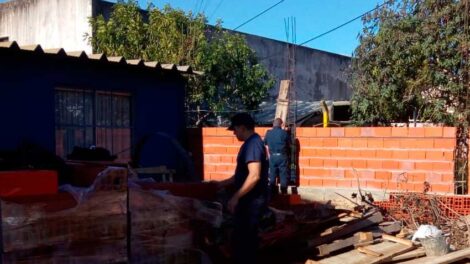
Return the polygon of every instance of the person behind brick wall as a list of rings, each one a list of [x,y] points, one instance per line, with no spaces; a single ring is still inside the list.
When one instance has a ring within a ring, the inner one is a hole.
[[[257,263],[256,256],[259,242],[258,231],[260,219],[268,210],[267,204],[268,184],[268,164],[265,146],[260,136],[254,132],[254,121],[250,115],[246,113],[239,113],[232,117],[231,122],[231,126],[227,129],[232,131],[238,140],[244,142],[240,148],[237,158],[237,163],[234,175],[230,178],[224,181],[218,182],[219,188],[225,188],[233,184],[236,190],[227,205],[229,212],[234,214],[234,228],[232,238],[232,246],[235,263]]]
[[[278,175],[280,179],[281,191],[282,194],[287,194],[287,186],[289,181],[288,168],[289,135],[286,131],[282,129],[283,122],[281,118],[276,118],[273,122],[273,128],[267,131],[264,141],[268,148],[269,166],[269,184],[271,192],[277,193],[278,189],[276,183],[276,178]]]

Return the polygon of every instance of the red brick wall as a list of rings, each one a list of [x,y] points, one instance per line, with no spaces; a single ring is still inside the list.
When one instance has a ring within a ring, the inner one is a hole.
[[[431,183],[431,192],[444,193],[454,193],[454,154],[456,129],[451,127],[404,128],[390,127],[365,127],[359,128],[349,127],[347,128],[297,128],[297,135],[300,142],[300,153],[299,162],[301,186],[352,188],[357,188],[358,180],[361,187],[369,189],[379,189],[391,191],[423,191],[424,181]],[[235,168],[236,157],[240,144],[231,132],[223,128],[202,128],[202,136],[203,176],[204,180],[220,180],[231,176]],[[257,128],[256,130],[262,137],[268,128]]]

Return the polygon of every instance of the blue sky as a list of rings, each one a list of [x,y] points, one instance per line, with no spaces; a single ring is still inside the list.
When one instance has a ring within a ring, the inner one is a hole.
[[[285,0],[263,15],[237,30],[244,32],[283,41],[287,40],[284,19],[295,16],[296,24],[296,43],[300,43],[329,30],[381,4],[384,0]],[[166,4],[188,11],[204,12],[209,18],[209,23],[214,24],[217,19],[221,19],[225,28],[233,29],[281,0],[139,0],[140,5],[145,8],[150,1],[160,8]],[[362,20],[357,20],[325,36],[306,44],[306,46],[335,53],[346,55],[351,55],[358,43],[357,36],[362,28]]]

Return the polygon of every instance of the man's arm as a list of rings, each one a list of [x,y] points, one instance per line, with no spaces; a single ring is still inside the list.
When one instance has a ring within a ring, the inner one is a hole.
[[[258,162],[250,162],[247,164],[249,172],[249,173],[245,181],[239,190],[235,193],[231,199],[228,204],[228,208],[230,212],[234,213],[236,207],[238,203],[239,199],[245,195],[254,188],[257,182],[259,181],[261,172],[261,162],[256,161]]]
[[[229,186],[234,184],[235,180],[235,175],[234,175],[229,178],[221,181],[217,181],[217,187],[221,189],[224,188],[228,187]]]

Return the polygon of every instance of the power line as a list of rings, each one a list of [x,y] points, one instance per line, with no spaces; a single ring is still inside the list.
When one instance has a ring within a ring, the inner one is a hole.
[[[224,1],[225,0],[220,0],[218,4],[214,10],[210,15],[208,18],[209,19],[215,14],[220,7]]]
[[[286,0],[282,0],[280,1],[266,9],[260,13],[251,18],[235,28],[232,30],[237,30],[239,28],[243,26],[260,16],[267,12],[278,5],[285,1]]]
[[[394,0],[390,0],[386,1],[380,5],[348,21],[336,27],[318,35],[313,37],[306,41],[298,45],[302,46],[310,42],[326,35],[346,25],[355,21],[356,20],[361,18],[369,13],[370,13],[378,9],[387,4],[391,3]]]

